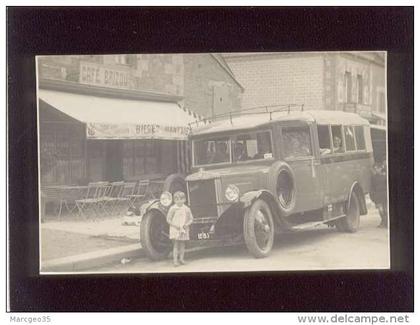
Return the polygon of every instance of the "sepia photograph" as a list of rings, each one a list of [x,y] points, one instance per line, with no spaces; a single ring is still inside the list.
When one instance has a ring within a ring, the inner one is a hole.
[[[167,53],[71,55],[44,55],[36,57],[39,209],[39,262],[41,274],[79,274],[290,271],[361,270],[388,270],[390,266],[390,237],[388,225],[387,51]]]
[[[313,7],[250,7],[193,7],[105,6],[80,6],[74,2],[71,6],[7,7],[6,13],[6,173],[6,311],[28,315],[7,315],[8,322],[72,322],[95,317],[96,322],[116,322],[110,314],[118,312],[118,318],[127,325],[131,317],[147,323],[141,312],[247,312],[245,322],[251,321],[251,312],[270,312],[279,321],[290,323],[324,322],[410,323],[414,305],[414,7]],[[198,315],[199,322],[213,321],[205,315]],[[350,318],[360,313],[371,318]]]

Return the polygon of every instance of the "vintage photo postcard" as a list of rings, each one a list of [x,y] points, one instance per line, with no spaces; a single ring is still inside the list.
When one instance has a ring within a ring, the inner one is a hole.
[[[387,117],[387,53],[383,51],[362,51],[358,52],[276,52],[240,53],[78,55],[37,56],[37,89],[40,217],[39,224],[40,274],[91,273],[145,273],[287,271],[390,269],[390,255],[388,220]]]

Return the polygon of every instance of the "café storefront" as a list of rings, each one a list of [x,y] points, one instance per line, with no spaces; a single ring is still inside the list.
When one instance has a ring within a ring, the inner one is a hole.
[[[82,185],[96,181],[131,181],[143,179],[163,179],[171,173],[186,173],[189,165],[187,138],[189,128],[188,124],[196,119],[192,113],[180,108],[176,102],[117,98],[105,95],[103,96],[46,89],[40,88],[39,93],[39,137],[41,186],[56,185]]]

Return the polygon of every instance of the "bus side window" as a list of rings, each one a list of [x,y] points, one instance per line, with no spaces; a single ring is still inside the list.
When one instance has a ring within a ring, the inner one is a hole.
[[[355,131],[357,147],[357,150],[366,150],[366,146],[364,134],[363,126],[355,126]]]
[[[344,126],[344,130],[346,146],[346,151],[355,151],[356,149],[355,136],[354,131],[352,126]]]
[[[303,127],[286,127],[282,129],[283,146],[284,154],[285,158],[295,158],[311,156],[312,155],[311,140],[309,126]]]
[[[340,125],[333,125],[335,126],[331,126],[332,137],[333,141],[333,151],[334,153],[341,152],[339,153],[344,152],[343,141],[342,130],[342,126]]]
[[[323,155],[330,154],[331,152],[331,141],[329,127],[328,125],[319,125],[317,126],[318,134],[319,146],[320,154]]]

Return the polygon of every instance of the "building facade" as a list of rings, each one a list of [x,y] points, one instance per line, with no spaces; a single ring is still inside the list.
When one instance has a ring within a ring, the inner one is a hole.
[[[357,113],[366,118],[375,124],[386,125],[386,94],[385,57],[383,52],[339,52],[301,53],[249,53],[227,54],[223,55],[237,78],[246,90],[243,95],[242,102],[243,108],[284,104],[303,104],[305,109],[311,110],[313,109],[340,110]]]
[[[184,54],[184,103],[186,107],[193,109],[202,116],[208,117],[232,111],[238,111],[241,107],[241,101],[244,90],[243,86],[238,82],[230,68],[221,55],[215,54],[204,55],[198,54]]]
[[[94,55],[48,56],[38,58],[39,118],[41,185],[56,184],[84,184],[90,181],[130,180],[163,178],[173,172],[186,172],[188,165],[184,134],[189,122],[221,112],[239,109],[242,87],[235,79],[221,56],[209,54],[132,54],[128,55]],[[150,121],[151,116],[155,116],[154,121]]]

